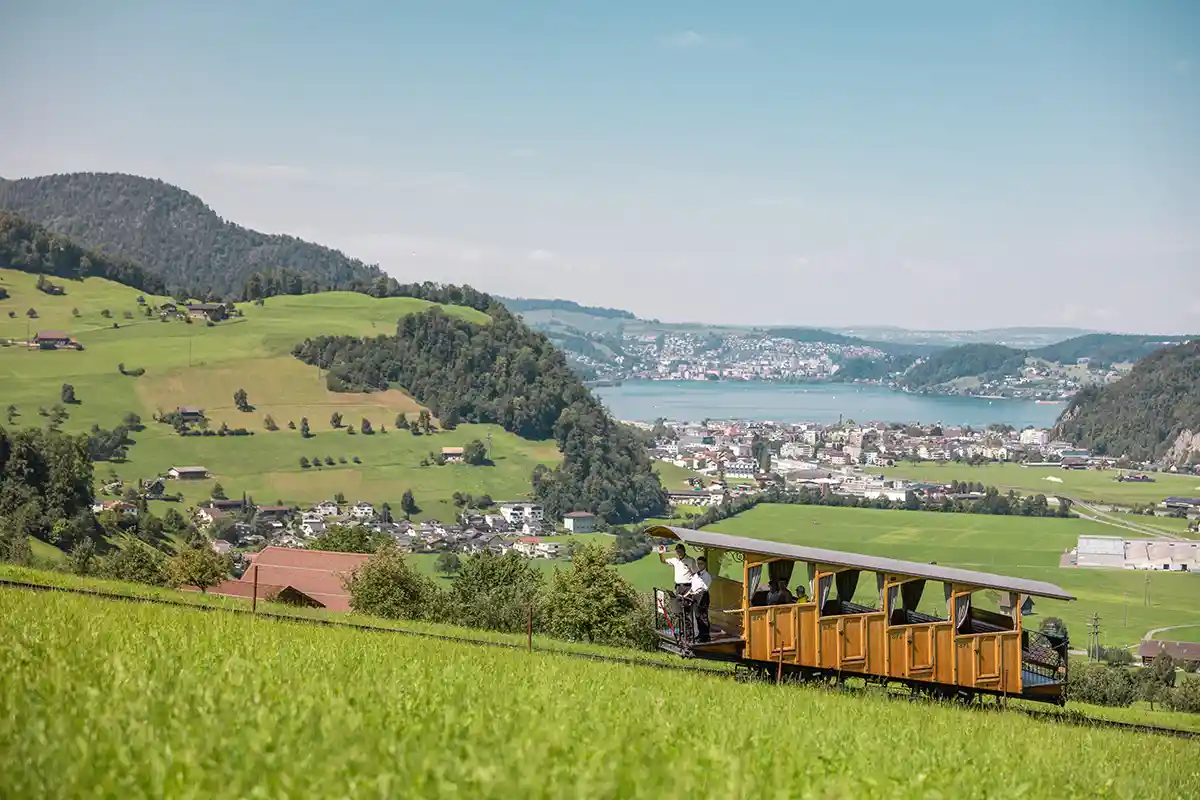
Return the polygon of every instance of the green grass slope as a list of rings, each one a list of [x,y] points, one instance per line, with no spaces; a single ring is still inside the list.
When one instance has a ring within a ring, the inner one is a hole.
[[[94,423],[110,429],[130,410],[140,415],[147,429],[135,435],[128,462],[111,466],[126,479],[161,474],[174,465],[206,466],[230,493],[248,492],[260,502],[314,502],[344,491],[348,499],[397,504],[405,488],[412,488],[425,515],[449,518],[455,512],[448,498],[456,490],[500,498],[527,495],[530,473],[537,463],[555,464],[560,458],[554,443],[523,440],[494,425],[460,425],[456,430],[418,437],[392,428],[398,412],[414,417],[420,406],[404,392],[330,393],[316,370],[289,355],[294,343],[315,334],[379,335],[393,332],[397,317],[432,307],[430,302],[408,298],[376,298],[344,292],[269,298],[264,306],[241,304],[245,316],[207,327],[204,323],[162,322],[141,315],[136,290],[99,279],[66,283],[66,296],[52,297],[34,289],[36,276],[0,269],[0,283],[12,297],[0,302],[0,339],[25,339],[27,321],[30,330],[65,330],[85,345],[82,352],[29,350],[21,346],[0,347],[0,407],[18,406],[17,426],[44,424],[37,410],[58,403],[63,382],[74,384],[78,400],[63,430],[85,431]],[[169,411],[180,405],[201,405],[217,428],[222,422],[256,431],[251,437],[178,437],[169,427],[150,420],[156,410]],[[494,467],[418,467],[428,451],[490,436]],[[335,410],[357,429],[363,416],[388,433],[356,436],[331,428],[330,417]],[[207,497],[213,481],[175,483],[189,502]],[[298,465],[300,456],[345,459],[347,464],[304,470]],[[484,324],[488,316],[472,309],[447,306],[445,312]],[[244,387],[255,410],[247,413],[234,408],[233,392]],[[286,425],[307,416],[314,436],[306,440]],[[147,370],[138,379],[118,373],[117,364]],[[262,422],[269,413],[282,429],[268,433]],[[39,318],[27,320],[25,310],[35,307]],[[146,297],[152,304],[166,299]]]
[[[0,795],[16,797],[113,796],[274,796],[569,797],[756,796],[873,797],[1181,797],[1199,779],[1192,743],[1111,731],[1060,727],[1010,714],[973,713],[949,706],[915,705],[875,696],[846,696],[607,664],[337,629],[307,628],[248,618],[5,589],[0,592],[0,657],[7,666],[0,693]]]
[[[1072,602],[1036,599],[1036,615],[1063,617],[1077,645],[1086,641],[1086,621],[1094,612],[1101,616],[1102,642],[1107,646],[1135,644],[1151,628],[1200,621],[1195,602],[1200,595],[1200,576],[1184,573],[1155,573],[1102,569],[1059,568],[1059,558],[1085,534],[1112,535],[1113,528],[1083,519],[1043,519],[981,515],[762,504],[738,516],[713,525],[709,530],[744,536],[922,562],[929,562],[1051,582],[1071,592],[1079,599]],[[939,591],[925,591],[921,608],[944,615],[945,606]],[[860,592],[874,592],[862,582]],[[1143,604],[1148,585],[1149,605]]]
[[[928,462],[919,464],[902,464],[881,471],[890,476],[945,484],[955,480],[982,483],[1006,492],[1010,489],[1023,493],[1040,493],[1049,496],[1064,495],[1078,500],[1122,504],[1141,504],[1160,501],[1171,495],[1194,496],[1200,495],[1200,476],[1185,476],[1162,473],[1155,474],[1154,483],[1117,482],[1118,471],[1072,470],[1053,468],[1024,467],[1018,464],[991,464],[979,466],[939,462]]]

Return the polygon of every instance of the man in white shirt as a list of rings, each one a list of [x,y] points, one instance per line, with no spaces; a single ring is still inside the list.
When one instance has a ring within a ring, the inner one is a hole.
[[[696,561],[692,558],[687,556],[685,546],[681,543],[675,547],[675,557],[665,558],[666,549],[665,545],[661,546],[659,552],[660,562],[671,565],[674,570],[674,577],[675,591],[677,595],[683,595],[690,591],[692,584],[692,578],[696,568]]]
[[[696,560],[696,569],[692,576],[690,588],[687,595],[694,614],[697,641],[706,642],[710,640],[709,602],[709,589],[713,581],[711,574],[707,570],[706,558],[701,557]]]

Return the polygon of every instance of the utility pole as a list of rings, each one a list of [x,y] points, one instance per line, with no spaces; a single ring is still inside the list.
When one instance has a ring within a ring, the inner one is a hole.
[[[1150,606],[1150,579],[1151,577],[1149,572],[1146,573],[1144,584],[1144,605],[1148,607]]]
[[[1124,616],[1123,627],[1127,628],[1128,608],[1128,594],[1127,592],[1122,595],[1124,599],[1123,604]]]
[[[1095,612],[1087,623],[1089,638],[1088,651],[1089,661],[1099,661],[1100,633],[1100,616]]]

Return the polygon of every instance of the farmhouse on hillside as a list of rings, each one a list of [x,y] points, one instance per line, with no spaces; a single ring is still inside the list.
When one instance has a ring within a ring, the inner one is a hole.
[[[205,418],[203,408],[196,406],[178,406],[176,412],[184,423],[197,423]]]
[[[563,524],[566,529],[573,533],[589,533],[595,531],[596,523],[596,516],[592,513],[581,511],[576,511],[565,514],[563,518]]]
[[[187,306],[188,314],[193,318],[202,318],[213,321],[223,319],[225,316],[226,310],[224,305],[220,303],[194,303]]]
[[[56,349],[62,347],[69,347],[79,344],[70,335],[61,331],[46,330],[48,331],[39,331],[34,335],[33,344],[43,349]]]
[[[171,467],[168,471],[168,476],[173,479],[185,480],[206,479],[209,475],[208,470],[202,466],[177,466]]]
[[[463,461],[464,451],[464,447],[441,447],[441,454],[446,463],[457,463]]]
[[[350,594],[343,583],[354,569],[366,562],[370,555],[364,554],[296,549],[268,546],[254,557],[250,565],[240,580],[228,580],[210,590],[210,593],[240,597],[253,596],[253,584],[257,579],[260,600],[281,592],[286,589],[303,596],[318,605],[332,610],[345,611],[350,610]],[[264,591],[264,587],[270,587],[270,591]]]

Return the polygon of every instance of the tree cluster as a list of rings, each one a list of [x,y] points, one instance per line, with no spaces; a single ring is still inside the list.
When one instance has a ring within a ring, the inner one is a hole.
[[[93,466],[89,457],[87,437],[27,428],[10,433],[0,426],[0,535],[14,539],[30,536],[68,548],[95,532],[91,513]]]
[[[359,391],[399,385],[443,419],[452,415],[470,422],[499,424],[515,434],[532,439],[555,438],[565,459],[554,471],[541,466],[533,475],[534,496],[554,516],[573,510],[589,510],[614,523],[660,514],[666,507],[665,492],[638,437],[614,421],[570,370],[563,357],[543,335],[531,331],[502,307],[493,307],[491,325],[476,325],[445,314],[439,308],[401,318],[396,335],[364,339],[352,337],[320,337],[303,341],[292,352],[303,361],[327,369],[330,389]]]
[[[161,294],[166,290],[163,280],[129,260],[90,250],[69,238],[70,232],[60,233],[52,232],[41,226],[8,212],[0,211],[0,263],[15,270],[41,275],[38,288],[51,294],[65,294],[61,286],[50,283],[44,276],[48,275],[74,280],[81,280],[88,277],[100,277],[127,285],[150,293]],[[0,182],[0,207],[17,207],[5,202],[6,188],[18,182]],[[105,244],[102,239],[96,245]]]
[[[974,343],[949,348],[936,353],[907,370],[900,381],[903,386],[912,389],[928,388],[960,378],[978,376],[982,380],[991,380],[1018,373],[1024,364],[1028,353],[1001,345]]]
[[[392,618],[420,619],[507,632],[524,632],[527,628],[569,640],[652,649],[656,642],[651,605],[615,570],[609,549],[592,542],[576,550],[570,567],[557,570],[547,584],[543,573],[526,560],[512,553],[499,556],[487,552],[461,559],[448,589],[442,589],[431,579],[411,567],[403,555],[392,544],[383,547],[347,579],[354,611]]]
[[[1104,387],[1088,387],[1077,393],[1061,416],[1052,435],[1091,449],[1095,454],[1139,460],[1159,459],[1166,455],[1182,432],[1200,430],[1200,339],[1193,342],[1159,350],[1136,364],[1127,376]],[[1192,457],[1192,453],[1175,453],[1176,461],[1181,463]]]

